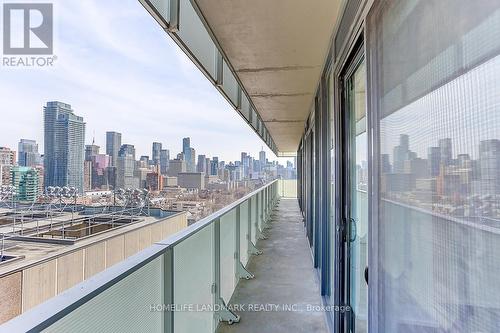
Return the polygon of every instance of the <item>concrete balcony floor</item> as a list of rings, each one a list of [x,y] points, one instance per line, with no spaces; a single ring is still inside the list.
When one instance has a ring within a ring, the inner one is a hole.
[[[240,281],[233,295],[230,304],[243,306],[245,310],[241,312],[235,311],[241,318],[240,322],[230,325],[222,322],[217,332],[224,333],[266,333],[327,332],[325,317],[323,312],[311,310],[311,306],[318,307],[322,305],[318,282],[314,269],[309,245],[307,241],[299,207],[296,199],[281,199],[272,215],[272,228],[263,232],[268,238],[257,243],[257,247],[263,251],[262,255],[252,257],[247,269],[255,275],[254,279]],[[267,304],[278,305],[278,311],[248,311],[249,307],[258,308]],[[296,311],[283,311],[283,305],[295,305]]]

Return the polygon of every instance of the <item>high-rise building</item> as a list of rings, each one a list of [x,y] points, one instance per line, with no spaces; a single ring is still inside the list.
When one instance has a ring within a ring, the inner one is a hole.
[[[399,138],[399,145],[393,148],[393,173],[404,173],[404,167],[405,161],[410,159],[409,142],[409,136],[406,134],[401,134]]]
[[[481,181],[481,185],[483,193],[492,195],[496,194],[500,194],[500,140],[496,139],[486,140],[480,141],[479,148],[479,157]]]
[[[169,167],[170,153],[168,149],[162,149],[160,152],[160,172],[162,175],[166,175]]]
[[[11,148],[4,147],[0,147],[0,185],[10,185],[11,177],[10,173],[11,167],[13,167],[16,161],[15,156],[15,152],[10,149]]]
[[[134,145],[130,144],[123,144],[120,148],[118,155],[118,157],[127,155],[131,155],[135,162],[135,149]]]
[[[117,173],[117,167],[115,166],[110,166],[105,169],[105,172],[107,176],[107,189],[112,188],[114,189],[117,188],[116,183],[118,171]]]
[[[108,131],[107,133],[106,131],[106,154],[110,156],[111,158],[111,166],[116,166],[118,155],[121,145],[121,133],[116,132],[112,131]]]
[[[37,165],[39,165],[40,161],[40,155],[38,151],[38,145],[35,140],[21,139],[18,145],[18,162],[19,166],[24,166],[31,167]]]
[[[261,170],[265,168],[266,164],[266,154],[264,150],[262,149],[259,153],[259,160],[260,168]]]
[[[34,202],[38,199],[39,191],[39,179],[38,170],[34,168],[30,167],[20,166],[15,166],[11,168],[11,183],[16,189],[16,198],[20,201]]]
[[[241,152],[241,158],[240,163],[241,161],[241,166],[243,177],[246,177],[249,173],[249,157],[247,153],[245,152]]]
[[[409,135],[405,134],[400,134],[399,140],[399,144],[401,148],[405,151],[409,151]]]
[[[459,168],[471,168],[472,166],[472,162],[469,154],[458,154],[457,157],[457,164]]]
[[[391,171],[390,157],[389,154],[381,154],[381,169],[382,173],[390,173]]]
[[[211,173],[211,159],[207,157],[206,159],[205,157],[205,165],[206,175],[210,175]]]
[[[63,114],[70,114],[74,113],[69,104],[54,101],[52,102],[48,102],[46,106],[44,106],[44,158],[45,186],[52,186],[56,185],[56,163],[55,159],[56,151],[56,134],[55,125],[59,116]]]
[[[151,168],[149,166],[147,167],[140,166],[140,165],[139,161],[136,161],[136,164],[134,172],[134,180],[135,184],[134,188],[147,188],[147,174],[151,172]],[[154,172],[159,173],[159,166],[155,166],[154,168]]]
[[[186,161],[186,166],[188,170],[191,170],[191,166],[192,160],[190,142],[190,138],[188,137],[184,138],[183,137],[182,146],[182,152],[184,156],[184,160]]]
[[[3,165],[13,165],[16,163],[15,152],[9,148],[7,147],[0,147],[0,164]]]
[[[440,147],[429,147],[428,150],[428,163],[429,173],[431,177],[435,177],[439,175],[440,171],[441,157],[441,151]]]
[[[111,158],[109,155],[103,154],[97,154],[92,157],[92,163],[91,186],[92,189],[109,189],[110,183],[109,175],[107,171],[110,166]]]
[[[195,172],[196,166],[196,153],[195,149],[191,147],[190,150],[190,167],[189,171],[191,172]]]
[[[217,176],[218,174],[219,163],[218,159],[219,158],[214,156],[211,161],[210,164],[210,175],[214,175]]]
[[[123,153],[125,154],[119,154],[117,162],[116,188],[135,188],[139,187],[139,180],[135,176],[135,160],[132,154]]]
[[[155,165],[160,165],[160,157],[162,148],[162,144],[159,142],[153,142],[152,145],[152,164]]]
[[[206,156],[204,155],[198,155],[197,168],[196,172],[202,172],[206,174],[207,173],[206,164]]]
[[[136,176],[135,172],[136,168],[135,153],[135,149],[134,145],[128,144],[122,144],[119,151],[116,169],[116,188],[139,188],[139,180]]]
[[[75,115],[70,105],[65,103],[55,101],[53,102],[48,102],[44,109],[44,152],[45,186],[68,186],[77,188],[81,192],[83,191],[84,175],[84,150],[85,124],[82,117]]]
[[[156,172],[148,172],[146,176],[146,184],[145,188],[146,188],[151,191],[158,191],[162,190],[163,186],[163,178],[164,178],[160,173]]]
[[[92,158],[92,156],[98,155],[100,147],[94,144],[90,145],[86,145],[85,148],[85,159],[86,161],[90,161]]]
[[[40,196],[42,193],[43,195],[45,186],[44,181],[44,169],[42,165],[38,165],[34,167],[37,171],[38,177],[38,192]]]
[[[168,176],[177,177],[179,173],[183,173],[186,172],[186,161],[178,159],[174,159],[169,161],[169,167],[167,171]]]
[[[90,160],[85,159],[84,162],[84,180],[83,187],[84,191],[90,191],[92,188],[92,179],[93,165],[92,167],[93,162],[89,159]]]
[[[248,161],[248,167],[247,176],[250,177],[250,176],[254,171],[255,170],[254,165],[254,161],[255,161],[253,157],[251,156],[249,156],[247,157]]]
[[[440,149],[440,156],[441,162],[444,166],[448,166],[453,163],[452,162],[452,143],[451,138],[443,138],[445,139],[441,139],[438,141],[438,145]]]

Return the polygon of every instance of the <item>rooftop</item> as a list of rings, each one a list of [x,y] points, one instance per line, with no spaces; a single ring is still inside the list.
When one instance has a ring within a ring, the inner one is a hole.
[[[11,222],[0,227],[0,233],[5,236],[3,243],[3,254],[12,259],[0,264],[0,277],[52,259],[60,255],[65,254],[118,235],[133,231],[180,213],[170,212],[165,217],[145,216],[130,216],[107,214],[83,215],[66,211],[61,211],[51,218],[25,218],[26,221],[21,222],[19,215],[16,224]],[[13,213],[7,209],[4,209],[7,213]]]

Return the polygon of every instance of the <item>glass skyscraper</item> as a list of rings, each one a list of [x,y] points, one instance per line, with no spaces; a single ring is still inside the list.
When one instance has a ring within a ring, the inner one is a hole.
[[[153,165],[160,165],[161,152],[162,148],[162,144],[159,142],[153,142],[152,147],[152,161]]]
[[[160,152],[160,169],[161,174],[166,175],[169,165],[170,155],[170,151],[167,149],[162,149]]]
[[[121,145],[121,133],[116,132],[112,131],[108,131],[107,133],[106,131],[106,154],[110,156],[111,156],[111,166],[116,166],[118,155]]]
[[[40,156],[38,150],[38,145],[35,140],[21,139],[18,145],[18,160],[19,166],[28,166],[28,167],[36,165],[39,163]]]
[[[183,138],[183,143],[182,147],[183,147],[182,151],[186,162],[186,166],[187,170],[191,171],[192,169],[192,159],[190,143],[190,139],[188,136],[187,138]]]
[[[56,101],[48,102],[44,109],[44,152],[45,186],[68,186],[76,188],[83,193],[84,159],[85,124],[83,118],[74,114],[71,105]]]

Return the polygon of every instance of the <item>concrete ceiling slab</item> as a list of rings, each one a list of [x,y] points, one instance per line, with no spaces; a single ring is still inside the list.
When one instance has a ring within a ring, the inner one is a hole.
[[[310,70],[314,68],[302,69],[295,69],[291,70],[287,69],[281,69],[257,71],[237,71],[238,77],[247,84],[245,87],[250,96],[257,95],[288,94],[314,93],[317,81],[317,77],[316,73],[319,68],[315,70]]]
[[[312,94],[293,96],[265,96],[253,97],[252,99],[257,109],[262,110],[266,111],[260,114],[264,121],[301,121],[304,123],[310,111],[310,101],[314,95]],[[308,110],[305,113],[304,110]],[[302,129],[304,129],[303,125]]]
[[[303,122],[264,122],[269,131],[273,133],[273,138],[280,141],[281,145],[280,152],[297,152],[297,144],[300,140],[304,126]]]
[[[199,8],[238,77],[265,123],[280,152],[296,151],[304,128],[305,120],[308,116],[330,43],[332,33],[339,15],[341,0],[316,0],[312,1],[296,0],[217,0],[195,0]]]

